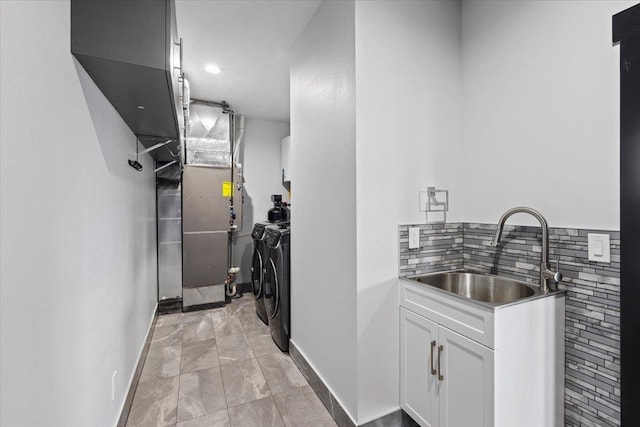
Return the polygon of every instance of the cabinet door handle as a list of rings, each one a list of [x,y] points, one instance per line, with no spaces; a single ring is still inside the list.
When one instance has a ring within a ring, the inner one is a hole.
[[[431,375],[436,375],[436,370],[434,367],[434,349],[436,345],[436,341],[434,340],[435,341],[431,341],[430,350],[430,363]]]
[[[443,350],[443,345],[440,345],[438,348],[438,357],[437,366],[438,376],[438,380],[442,381],[444,378],[444,377],[441,372],[441,354]]]

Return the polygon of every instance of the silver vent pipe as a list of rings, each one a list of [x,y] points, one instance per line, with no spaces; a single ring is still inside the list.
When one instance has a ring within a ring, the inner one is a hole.
[[[233,162],[237,162],[236,161],[238,150],[240,146],[243,139],[244,131],[244,123],[245,119],[244,115],[240,115],[239,122],[237,139],[236,139],[232,160]]]

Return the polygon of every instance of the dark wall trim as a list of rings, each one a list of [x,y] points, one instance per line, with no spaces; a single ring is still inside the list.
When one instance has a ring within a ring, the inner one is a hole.
[[[290,342],[289,351],[292,360],[298,368],[312,388],[336,423],[338,427],[357,427],[349,417],[344,409],[326,385],[297,348],[293,342]],[[408,414],[399,408],[398,410],[377,419],[361,425],[360,427],[420,427]]]
[[[205,310],[217,308],[224,307],[225,303],[225,301],[217,301],[219,302],[208,303],[204,304],[194,305],[186,307],[183,306],[182,311],[185,313]]]
[[[321,401],[329,413],[336,423],[338,427],[356,427],[338,401],[316,372],[311,366],[306,359],[300,352],[292,341],[290,341],[289,349],[289,353],[293,362],[298,368]]]
[[[132,382],[129,388],[121,414],[116,427],[125,427],[130,413],[134,397],[141,375],[142,371],[151,343],[153,332],[155,328],[158,316],[157,306],[156,308],[151,325],[147,333],[144,346],[136,366]]]
[[[183,308],[182,303],[182,298],[173,298],[169,299],[162,300],[158,302],[158,315],[173,313],[177,313],[182,312]]]
[[[640,4],[639,4],[613,16],[613,41],[620,44],[620,170],[621,280],[621,420],[623,426],[640,426],[640,362],[640,311],[637,306],[640,302]]]

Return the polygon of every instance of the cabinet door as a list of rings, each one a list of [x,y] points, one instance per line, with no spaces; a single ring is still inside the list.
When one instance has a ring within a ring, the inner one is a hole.
[[[400,341],[401,349],[400,353],[401,357],[401,407],[416,421],[423,427],[438,427],[438,408],[436,392],[437,378],[432,372],[432,362],[435,369],[435,357],[437,348],[438,325],[431,321],[404,309],[400,307],[400,324],[401,332]]]
[[[443,347],[440,354],[436,353],[436,358],[440,359],[440,371],[443,377],[439,382],[439,427],[466,427],[470,426],[487,427],[493,426],[494,366],[494,355],[492,350],[476,342],[462,336],[444,327],[440,327],[438,345]]]

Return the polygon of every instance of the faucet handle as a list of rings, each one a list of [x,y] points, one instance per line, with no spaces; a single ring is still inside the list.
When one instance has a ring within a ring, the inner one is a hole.
[[[551,287],[550,283],[552,279],[556,286],[558,283],[562,281],[563,277],[562,273],[558,271],[559,269],[559,259],[556,259],[556,266],[555,271],[551,269],[549,265],[543,262],[540,267],[544,269],[543,278],[541,283],[546,283],[548,287],[553,290],[557,290],[557,286]]]
[[[555,271],[553,275],[553,278],[556,283],[556,284],[562,281],[563,280],[563,276],[561,272],[559,270],[559,257],[557,257],[556,260],[556,266]]]
[[[563,278],[562,272],[556,271],[553,276],[553,278],[556,284],[562,282]]]

